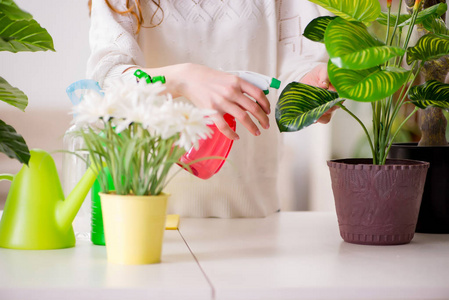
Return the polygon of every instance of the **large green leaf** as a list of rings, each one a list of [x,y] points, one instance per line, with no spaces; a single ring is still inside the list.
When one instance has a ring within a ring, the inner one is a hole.
[[[285,87],[280,96],[276,108],[275,115],[278,127],[281,132],[288,132],[300,130],[316,122],[323,114],[337,103],[341,101],[338,97],[337,93],[320,88],[296,82],[291,82]]]
[[[387,97],[395,93],[406,81],[409,73],[410,72],[404,69],[394,68],[388,68],[384,70],[378,67],[364,70],[352,70],[339,68],[330,62],[329,61],[328,68],[329,78],[341,98],[349,99],[362,102],[373,102]]]
[[[45,29],[40,26],[34,19],[17,21],[10,19],[4,14],[0,14],[0,51],[9,51],[15,53],[21,51],[43,51],[50,50],[54,51],[53,42],[52,38]]]
[[[436,59],[445,55],[449,54],[449,37],[430,33],[425,35],[420,38],[414,47],[409,47],[407,50],[407,63],[409,64],[414,61],[419,60],[426,61]]]
[[[11,0],[0,0],[0,14],[5,14],[9,19],[16,20],[30,20],[32,19],[32,15],[22,10]]]
[[[22,163],[28,164],[29,158],[30,160],[30,155],[28,147],[25,141],[22,136],[15,131],[13,127],[0,120],[0,152],[4,153],[9,157],[17,160]]]
[[[337,17],[326,16],[322,16],[324,17],[320,17],[316,18],[309,23],[306,27],[304,31],[303,36],[313,41],[318,42],[324,42],[324,36],[326,29],[330,22],[336,18]]]
[[[424,84],[412,87],[409,92],[409,97],[412,103],[418,107],[424,109],[428,107],[436,107],[448,110],[449,108],[449,84],[442,83],[438,81],[434,80],[430,80]]]
[[[379,41],[368,32],[365,25],[359,22],[349,22],[341,18],[335,18],[327,27],[325,34],[325,46],[332,62],[337,66],[341,68],[346,68],[356,70],[368,69],[381,64],[396,56],[404,55],[405,51],[398,47],[390,47]]]
[[[439,18],[429,18],[425,20],[422,24],[425,29],[437,35],[449,36],[449,31],[443,19],[438,17]]]
[[[1,77],[0,78],[0,100],[18,108],[23,111],[25,111],[24,110],[28,104],[28,99],[26,95],[20,90],[10,85],[6,80]]]
[[[359,21],[368,24],[371,22],[376,20],[381,11],[381,7],[378,0],[365,0],[361,1],[353,0],[309,0],[309,1],[319,5],[333,13],[337,16],[339,16],[349,21]]]
[[[425,9],[419,12],[416,20],[414,24],[421,24],[428,20],[438,18],[446,12],[447,8],[447,3],[439,3]],[[399,21],[398,26],[401,27],[408,26],[411,21],[411,15],[399,14]],[[387,25],[387,20],[388,14],[382,11],[377,20],[380,24]],[[390,26],[395,26],[397,14],[390,14]]]

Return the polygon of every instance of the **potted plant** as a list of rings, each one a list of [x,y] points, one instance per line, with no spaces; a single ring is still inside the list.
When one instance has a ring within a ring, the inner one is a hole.
[[[104,91],[104,96],[96,92],[86,93],[81,103],[74,107],[74,122],[84,128],[77,132],[83,137],[89,156],[90,162],[100,170],[98,180],[100,187],[100,194],[108,261],[121,264],[141,264],[156,263],[160,261],[168,195],[163,192],[165,186],[170,179],[169,172],[172,166],[177,163],[185,151],[211,134],[207,125],[210,121],[206,116],[213,112],[199,109],[191,105],[173,101],[170,96],[162,94],[164,87],[160,82],[148,85],[144,79],[137,84],[133,82],[123,82],[119,80]]]
[[[420,11],[421,0],[415,1],[412,15],[400,15],[400,8],[397,14],[391,13],[391,0],[387,1],[388,12],[382,12],[378,0],[351,1],[335,0],[309,0],[331,11],[335,16],[320,17],[311,21],[304,31],[304,36],[314,41],[323,42],[329,55],[328,73],[335,92],[295,82],[290,83],[281,93],[276,109],[276,121],[281,132],[300,130],[314,123],[321,115],[334,106],[338,106],[356,120],[363,128],[372,153],[372,159],[340,160],[327,161],[330,169],[341,237],[347,242],[363,244],[402,244],[410,242],[414,234],[428,163],[408,160],[386,160],[392,143],[400,128],[392,132],[392,125],[402,105],[412,103],[416,106],[412,113],[404,120],[400,127],[420,108],[432,106],[448,109],[449,105],[447,96],[449,85],[432,80],[420,85],[415,85],[415,80],[426,61],[440,57],[449,52],[449,36],[431,33],[420,38],[413,47],[409,44],[415,25],[444,14],[448,6],[442,3]],[[344,100],[350,100],[370,103],[372,110],[372,128],[371,133],[362,121],[344,105]],[[386,37],[381,41],[368,30],[373,21],[386,25]],[[399,94],[398,101],[393,99],[395,93]],[[404,58],[409,67],[403,67]]]
[[[392,158],[402,158],[429,161],[430,165],[424,189],[416,230],[416,232],[433,233],[449,233],[449,145],[446,139],[446,135],[447,121],[440,107],[429,107],[418,112],[418,123],[421,133],[421,137],[418,143],[406,142],[408,143],[397,143],[393,144],[389,156]],[[436,59],[427,61],[423,66],[421,74],[424,80],[436,80],[444,82],[449,70],[449,54]],[[418,31],[419,35],[423,35],[432,30],[431,24],[433,23],[435,28],[439,28],[440,33],[447,34],[445,19],[445,14],[440,17],[430,18],[418,26]],[[437,3],[446,3],[446,0],[423,0],[422,8],[426,9]],[[407,9],[410,11],[414,4],[412,0],[406,0]]]
[[[13,0],[8,0],[4,1],[0,1],[0,28],[2,28],[0,36],[0,51],[7,51],[15,53],[22,51],[43,51],[50,50],[54,51],[52,38],[45,29],[40,26],[33,18],[32,15],[24,11],[17,6]],[[0,151],[9,157],[17,160],[21,163],[29,164],[30,154],[27,144],[21,135],[17,133],[13,127],[0,120]],[[24,111],[28,103],[28,97],[19,89],[10,85],[4,78],[0,77],[0,100]]]

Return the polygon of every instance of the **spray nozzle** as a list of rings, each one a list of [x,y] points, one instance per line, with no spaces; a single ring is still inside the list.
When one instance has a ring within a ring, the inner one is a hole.
[[[166,81],[165,76],[156,76],[152,77],[145,72],[140,69],[137,69],[134,73],[138,80],[145,79],[146,83],[151,84],[149,83],[161,82],[163,85]]]

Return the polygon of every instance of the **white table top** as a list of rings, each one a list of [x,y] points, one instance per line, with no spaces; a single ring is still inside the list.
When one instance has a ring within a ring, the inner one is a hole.
[[[213,219],[184,219],[180,230],[213,285],[216,299],[351,299],[449,299],[449,235],[416,234],[411,244],[396,246],[365,246],[346,243],[340,238],[335,213],[297,212],[283,212],[264,219],[239,219],[235,220]]]
[[[283,212],[261,219],[181,219],[180,231],[166,231],[161,264],[141,266],[123,266],[107,263],[105,247],[92,245],[87,241],[78,241],[75,248],[58,250],[32,251],[0,249],[0,299],[225,299],[259,299],[449,299],[449,235],[416,234],[411,244],[396,246],[364,246],[345,243],[340,239],[335,213],[299,212]]]

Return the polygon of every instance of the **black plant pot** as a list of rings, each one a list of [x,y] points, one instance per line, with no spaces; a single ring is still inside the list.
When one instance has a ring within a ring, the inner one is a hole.
[[[410,159],[417,160],[426,161],[430,163],[423,194],[416,230],[416,232],[425,233],[449,233],[449,145],[446,147],[442,146],[436,147],[418,147],[416,143],[400,143],[392,145],[389,155],[390,158]]]

